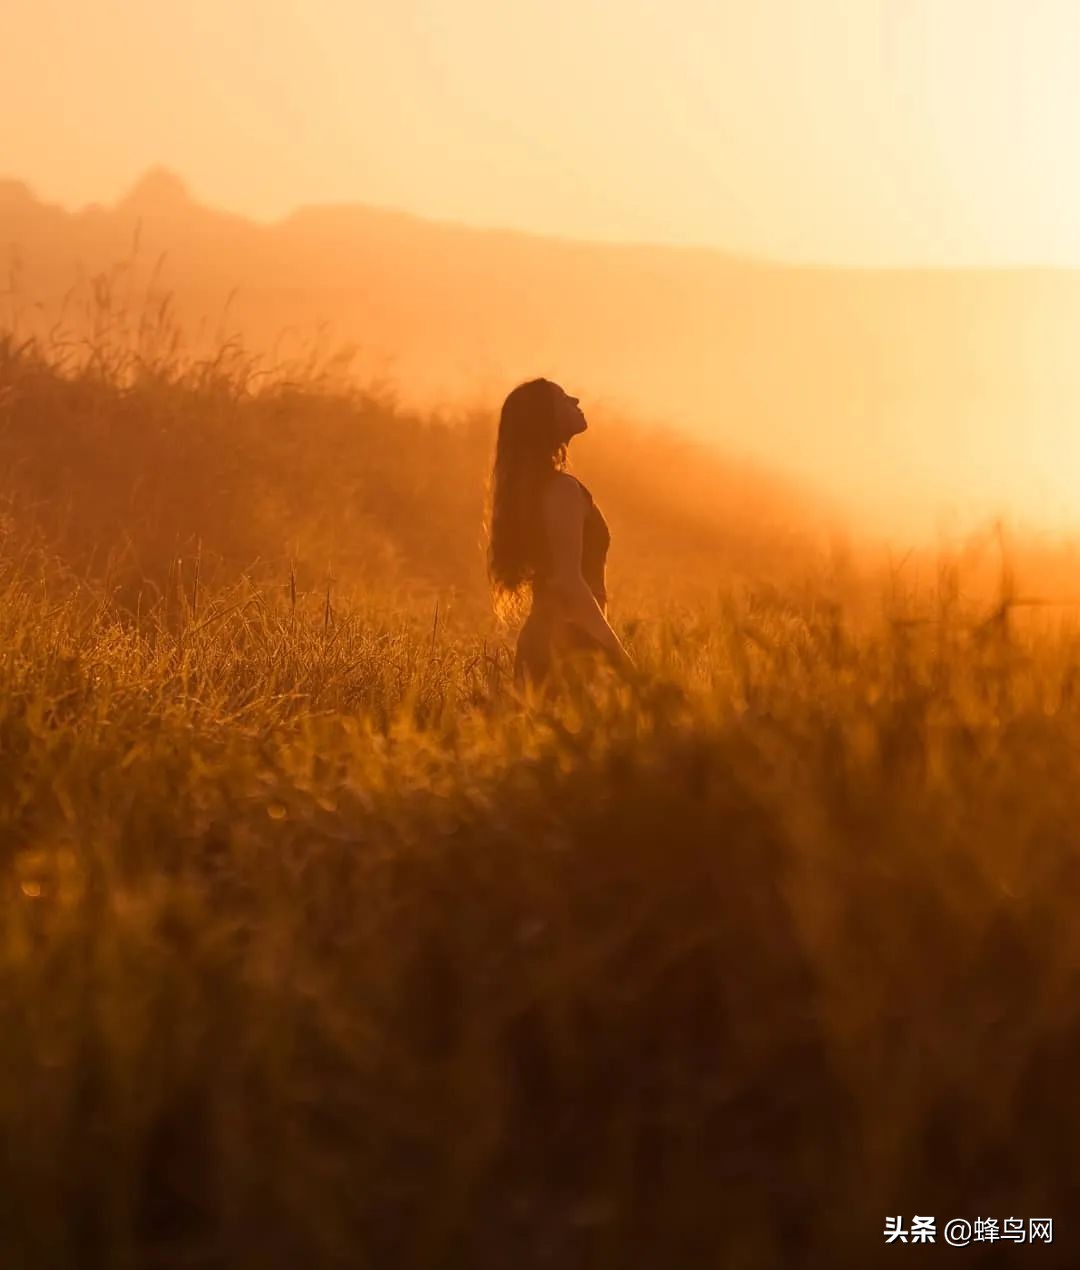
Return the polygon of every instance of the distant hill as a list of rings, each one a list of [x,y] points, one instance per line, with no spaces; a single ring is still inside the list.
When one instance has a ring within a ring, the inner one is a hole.
[[[173,292],[179,316],[204,338],[235,329],[259,347],[287,349],[326,322],[325,341],[358,344],[357,372],[392,377],[404,402],[425,405],[486,404],[493,409],[516,380],[542,373],[562,381],[595,410],[661,420],[692,430],[730,453],[761,461],[887,519],[949,501],[960,510],[1006,504],[1028,517],[1069,515],[1071,471],[1080,457],[1073,420],[1080,400],[1080,366],[1072,342],[1080,327],[1080,275],[1052,270],[864,270],[785,266],[702,249],[585,243],[499,230],[478,230],[359,205],[303,208],[276,224],[259,224],[200,205],[175,175],[157,169],[112,207],[91,206],[73,214],[40,202],[19,181],[0,182],[0,244],[17,262],[17,291],[52,315],[74,281],[129,257],[137,240],[138,275],[143,284],[164,251],[157,286]]]

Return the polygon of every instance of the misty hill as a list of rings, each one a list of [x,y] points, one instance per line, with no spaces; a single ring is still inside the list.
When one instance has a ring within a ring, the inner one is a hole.
[[[25,559],[48,558],[80,578],[96,579],[133,609],[171,592],[179,561],[190,574],[197,557],[203,584],[232,583],[243,575],[319,593],[331,573],[336,587],[410,608],[412,599],[428,609],[436,593],[479,621],[490,615],[482,526],[495,426],[489,413],[467,413],[451,420],[405,409],[385,395],[357,388],[331,389],[318,377],[265,380],[251,392],[242,362],[164,360],[129,375],[130,364],[111,355],[76,369],[57,351],[0,332],[0,575]],[[646,608],[745,584],[768,591],[792,579],[800,586],[830,568],[835,523],[824,506],[767,472],[725,461],[702,445],[621,419],[574,444],[573,467],[588,480],[614,532],[609,577],[620,605]]]
[[[507,231],[472,229],[364,206],[308,207],[275,224],[259,224],[198,204],[171,173],[150,172],[118,204],[71,213],[42,203],[16,181],[0,184],[0,239],[18,256],[18,290],[51,313],[74,280],[130,257],[135,240],[143,280],[164,251],[156,285],[173,293],[178,313],[192,331],[239,330],[259,347],[279,348],[326,322],[325,340],[360,345],[356,367],[361,376],[388,375],[403,402],[438,407],[467,403],[494,408],[514,381],[540,373],[562,380],[589,405],[688,427],[736,456],[745,455],[812,482],[866,510],[895,515],[944,500],[960,508],[1006,504],[1026,515],[1067,515],[1074,411],[1080,402],[1080,370],[1070,342],[1080,320],[1080,279],[1072,272],[1043,270],[860,270],[786,266],[703,249],[583,243]]]

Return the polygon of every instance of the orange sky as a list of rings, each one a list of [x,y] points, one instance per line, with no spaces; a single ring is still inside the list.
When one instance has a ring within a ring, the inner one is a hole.
[[[667,0],[663,5],[601,0],[188,0],[175,6],[140,0],[38,0],[9,7],[0,44],[0,104],[7,122],[0,173],[26,180],[40,196],[71,206],[114,199],[149,165],[161,162],[183,174],[197,198],[268,219],[306,202],[355,201],[402,207],[428,216],[590,238],[708,244],[792,259],[861,263],[1080,263],[1080,179],[1074,172],[1080,140],[1080,6],[1072,0]]]

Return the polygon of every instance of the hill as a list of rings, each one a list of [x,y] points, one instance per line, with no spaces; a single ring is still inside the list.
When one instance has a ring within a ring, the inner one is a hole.
[[[962,517],[1000,508],[1055,526],[1073,519],[1069,471],[1076,454],[1069,423],[1080,400],[1080,377],[1067,336],[1080,317],[1080,279],[1072,272],[1037,270],[865,270],[794,267],[701,249],[586,243],[430,222],[399,212],[362,206],[310,207],[273,224],[258,224],[199,204],[174,176],[156,171],[113,206],[70,212],[41,203],[15,181],[0,188],[0,237],[17,259],[13,302],[22,304],[21,321],[55,322],[71,284],[124,260],[135,262],[116,284],[134,307],[168,293],[191,338],[213,341],[230,332],[285,359],[318,338],[324,347],[356,345],[355,369],[363,380],[382,377],[404,403],[415,407],[492,405],[519,379],[542,373],[571,385],[587,404],[670,423],[727,451],[811,483],[881,524],[926,527],[931,509],[952,508]],[[70,297],[63,321],[78,322],[86,286]]]
[[[248,575],[278,583],[293,575],[303,585],[377,589],[400,604],[409,596],[453,596],[477,615],[488,610],[482,524],[497,421],[492,411],[424,412],[408,409],[383,390],[339,383],[315,365],[263,378],[244,349],[227,345],[207,360],[180,351],[165,320],[155,356],[131,351],[105,330],[84,361],[71,363],[64,345],[37,344],[0,330],[0,503],[7,511],[0,553],[11,559],[19,546],[37,543],[68,570],[106,580],[134,607],[169,590],[178,567],[199,568],[204,586]],[[732,462],[674,432],[605,416],[573,446],[573,466],[591,483],[615,535],[611,566],[615,593],[673,597],[743,580],[774,583],[817,566],[842,524],[837,512],[799,488],[749,464]]]

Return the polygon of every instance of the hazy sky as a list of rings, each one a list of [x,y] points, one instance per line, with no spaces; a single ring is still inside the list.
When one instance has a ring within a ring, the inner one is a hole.
[[[147,167],[162,162],[182,175],[197,198],[262,218],[276,218],[300,203],[352,201],[389,205],[440,218],[582,237],[708,244],[788,258],[869,263],[1080,263],[1080,3],[1071,0],[627,0],[182,0],[36,0],[8,8],[0,48],[0,108],[6,122],[0,172],[26,180],[40,196],[69,206],[112,201]]]

